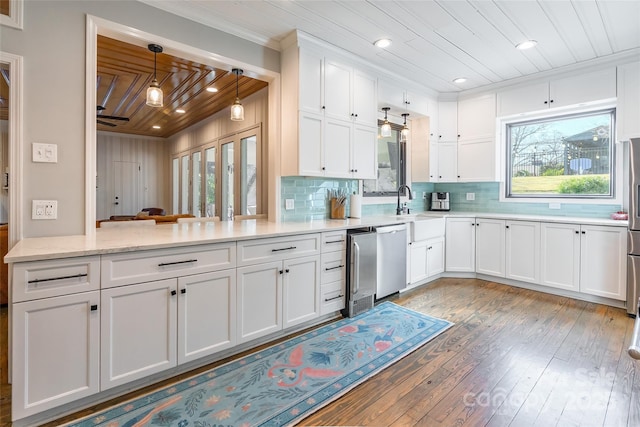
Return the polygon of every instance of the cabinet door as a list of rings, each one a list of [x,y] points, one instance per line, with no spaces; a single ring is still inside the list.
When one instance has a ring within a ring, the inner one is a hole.
[[[352,177],[359,179],[377,179],[377,127],[363,126],[357,124],[353,126],[353,142],[351,155],[352,163]]]
[[[481,219],[477,219],[476,224],[476,272],[499,277],[505,277],[505,220]]]
[[[496,165],[495,139],[483,140],[467,140],[459,142],[457,148],[457,172],[458,180],[462,182],[469,182],[478,181],[482,182],[493,181],[498,181],[498,177]]]
[[[445,266],[445,239],[442,237],[434,239],[427,240],[427,276],[431,277],[444,272]]]
[[[237,332],[238,342],[241,343],[282,330],[282,277],[284,273],[281,261],[273,262],[244,267],[237,269]]]
[[[608,99],[616,98],[616,72],[615,67],[594,72],[576,75],[564,78],[551,80],[549,86],[549,105],[554,108],[587,102]]]
[[[622,65],[617,67],[618,97],[616,114],[618,134],[618,140],[623,141],[627,141],[632,137],[640,135],[640,120],[637,119],[640,117],[640,87],[640,62]]]
[[[177,366],[176,346],[177,326],[177,301],[176,278],[158,281],[112,288],[100,291],[103,308],[101,315],[101,391]]]
[[[377,127],[377,103],[376,99],[377,89],[377,83],[375,78],[365,74],[355,71],[353,77],[353,101],[352,114],[354,114],[354,120],[358,123],[369,126]]]
[[[324,81],[325,87],[325,98],[324,103],[326,116],[341,120],[351,120],[351,107],[350,102],[352,90],[351,84],[352,68],[329,59],[325,59]]]
[[[428,241],[420,241],[416,242],[411,242],[409,252],[410,257],[409,261],[410,265],[410,277],[409,284],[412,285],[422,281],[428,277],[427,268],[427,261]]]
[[[283,327],[286,328],[314,319],[320,315],[320,256],[312,256],[310,257],[297,258],[284,261],[283,290]]]
[[[457,156],[458,144],[455,142],[446,142],[444,143],[438,143],[438,165],[437,169],[438,173],[438,182],[457,182],[458,180]]]
[[[460,100],[458,102],[458,133],[460,140],[488,139],[495,140],[496,107],[495,94],[490,94],[477,97]]]
[[[446,229],[445,238],[446,242],[445,249],[445,257],[446,271],[451,272],[471,272],[475,271],[475,218],[462,218],[448,217],[446,220]]]
[[[382,79],[378,79],[378,101],[380,108],[385,107],[404,109],[405,93],[404,89],[394,83]]]
[[[502,91],[497,94],[497,116],[506,116],[514,114],[543,110],[549,108],[549,85],[547,81],[541,83],[528,85]]]
[[[299,118],[299,143],[298,148],[299,174],[305,176],[320,176],[324,175],[324,166],[322,156],[322,145],[324,129],[324,120],[322,116],[305,113],[300,113]]]
[[[576,224],[546,223],[541,223],[541,284],[547,286],[579,292],[580,274],[580,226]]]
[[[438,103],[438,141],[443,142],[448,142],[457,141],[458,136],[457,127],[458,118],[457,115],[457,101],[442,101]]]
[[[432,138],[429,142],[429,182],[439,182],[439,169],[438,171],[439,165],[439,143]]]
[[[337,178],[349,178],[352,176],[350,163],[351,139],[352,126],[351,122],[329,119],[325,119],[324,148],[324,158],[325,176]]]
[[[323,114],[323,63],[324,59],[322,55],[316,54],[314,52],[304,49],[299,49],[299,109],[303,111],[319,114]]]
[[[540,222],[516,221],[506,221],[505,229],[506,233],[505,245],[506,255],[506,277],[517,280],[534,283],[539,283],[540,279]]]
[[[100,324],[99,311],[100,295],[98,290],[13,304],[12,309],[12,344],[13,376],[12,413],[14,419],[19,419],[99,392],[99,378]]]
[[[581,248],[580,291],[586,293],[623,301],[626,300],[626,229],[619,227],[581,225]]]
[[[236,342],[236,275],[235,268],[214,272],[178,278],[178,364],[184,363],[216,352],[233,346]]]

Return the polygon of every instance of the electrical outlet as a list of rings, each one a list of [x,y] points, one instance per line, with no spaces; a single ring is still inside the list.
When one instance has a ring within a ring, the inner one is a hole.
[[[285,210],[290,210],[294,209],[294,199],[285,199]]]
[[[57,219],[57,200],[32,200],[32,219]]]
[[[466,193],[466,200],[469,201],[474,201],[475,199],[475,193]]]
[[[42,162],[57,163],[57,144],[32,143],[32,162]]]
[[[422,198],[426,200],[427,198],[427,194],[426,192],[422,192]]]

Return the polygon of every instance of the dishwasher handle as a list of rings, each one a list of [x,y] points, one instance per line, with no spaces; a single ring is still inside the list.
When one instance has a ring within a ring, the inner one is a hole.
[[[352,290],[353,295],[357,294],[359,287],[359,281],[360,277],[359,273],[360,261],[360,248],[358,244],[354,240],[353,245],[353,254],[354,258],[353,269],[353,284],[355,285]]]

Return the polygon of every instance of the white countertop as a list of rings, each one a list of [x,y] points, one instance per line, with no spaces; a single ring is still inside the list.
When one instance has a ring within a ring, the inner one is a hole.
[[[316,220],[305,222],[269,222],[265,220],[250,220],[175,224],[159,224],[154,227],[97,229],[95,236],[74,235],[70,236],[27,238],[18,242],[5,257],[5,262],[9,263],[125,252],[241,240],[336,230],[369,226],[376,226],[413,221],[419,215],[442,217],[473,217],[583,224],[627,227],[628,222],[608,219],[505,214],[469,212],[437,212],[429,211],[406,215],[396,216],[392,215],[367,217],[360,219],[332,220]]]

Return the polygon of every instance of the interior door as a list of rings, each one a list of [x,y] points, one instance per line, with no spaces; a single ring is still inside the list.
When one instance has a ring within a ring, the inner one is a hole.
[[[139,205],[140,201],[140,164],[136,162],[113,161],[112,168],[113,166],[114,175],[111,215],[136,215],[143,207]]]

